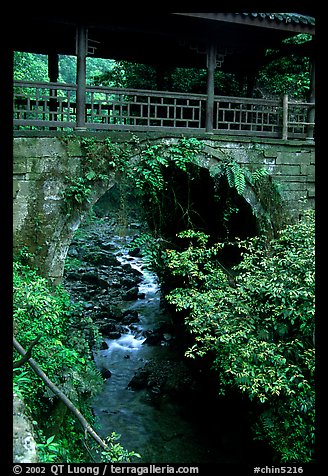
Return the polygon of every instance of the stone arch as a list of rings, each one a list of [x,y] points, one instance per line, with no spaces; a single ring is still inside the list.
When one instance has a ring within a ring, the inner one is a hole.
[[[83,206],[73,211],[69,216],[59,213],[58,218],[53,229],[53,234],[48,246],[46,259],[43,265],[43,274],[48,278],[51,283],[55,285],[60,283],[64,272],[64,266],[68,250],[71,242],[76,232],[84,218],[89,212],[98,199],[108,190],[114,186],[116,180],[112,179],[105,182],[99,183],[95,185],[92,191],[92,195],[89,200],[90,201],[84,203]]]
[[[62,193],[66,186],[64,176],[81,177],[84,152],[81,145],[84,136],[57,136],[14,137],[13,159],[14,185],[13,201],[14,221],[14,251],[18,251],[28,244],[40,273],[55,283],[60,282],[68,246],[83,217],[104,192],[112,187],[115,182],[114,173],[110,174],[108,180],[95,181],[89,200],[68,216],[62,211],[63,198]],[[247,167],[266,167],[275,182],[277,178],[282,184],[282,191],[286,205],[286,215],[280,221],[288,222],[290,210],[297,217],[303,208],[312,207],[314,202],[313,170],[314,166],[314,150],[312,145],[298,145],[279,143],[267,143],[263,140],[249,139],[239,140],[208,135],[200,138],[205,146],[199,157],[200,166],[206,168],[211,175],[227,155],[241,165]],[[137,162],[140,149],[146,142],[163,143],[168,146],[176,144],[181,136],[175,136],[147,133],[134,134],[121,132],[117,133],[113,134],[90,136],[94,140],[106,143],[107,139],[116,143],[132,145],[128,159],[131,166]],[[256,219],[260,222],[266,221],[268,227],[275,228],[278,215],[273,208],[269,208],[248,183],[243,192],[243,199],[251,208]]]
[[[274,227],[271,219],[268,219],[268,214],[264,205],[253,187],[246,181],[245,187],[241,195],[242,199],[248,204],[257,222],[257,228],[259,232],[262,224],[265,223],[267,231],[270,235]],[[201,166],[209,171],[209,174],[214,178],[218,173],[220,176],[220,162],[227,157],[218,148],[214,149],[205,145],[205,152],[198,157]],[[238,163],[238,158],[236,158],[236,162]],[[231,159],[234,159],[233,155]]]

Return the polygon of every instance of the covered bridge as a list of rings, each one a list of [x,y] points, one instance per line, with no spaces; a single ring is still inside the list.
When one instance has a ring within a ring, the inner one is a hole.
[[[314,38],[315,22],[311,15],[296,13],[168,13],[112,12],[106,16],[100,9],[84,11],[82,7],[79,15],[54,12],[50,14],[28,13],[23,17],[18,14],[13,40],[14,50],[48,54],[49,83],[16,81],[14,86],[14,129],[25,129],[126,130],[172,130],[186,132],[203,131],[209,133],[266,136],[282,138],[313,138],[314,122],[314,40],[292,45],[283,41],[304,32]],[[253,87],[257,72],[269,60],[265,53],[269,49],[275,49],[275,57],[290,55],[306,56],[311,58],[311,85],[308,99],[302,102],[290,101],[288,97],[271,99],[253,98]],[[156,67],[158,87],[156,91],[91,86],[86,84],[86,56],[132,61],[138,63],[150,64]],[[203,94],[168,92],[164,79],[165,70],[172,67],[207,68],[207,89]],[[215,89],[214,73],[216,68],[236,74],[245,84],[245,97],[222,96]],[[58,54],[77,56],[76,84],[58,84]]]

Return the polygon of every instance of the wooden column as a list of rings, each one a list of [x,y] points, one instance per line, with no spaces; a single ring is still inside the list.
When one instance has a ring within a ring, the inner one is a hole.
[[[313,140],[314,136],[314,132],[315,110],[315,106],[309,108],[307,118],[307,122],[308,122],[306,138],[308,140]],[[315,103],[315,65],[314,60],[313,58],[311,63],[310,80],[310,93],[308,101],[311,103]]]
[[[76,81],[77,85],[76,102],[76,130],[86,130],[85,119],[86,90],[86,65],[87,43],[87,30],[84,25],[78,25],[77,30],[77,66]]]
[[[58,81],[59,71],[59,56],[58,54],[53,52],[49,52],[48,57],[48,73],[49,81],[52,82],[56,82]]]
[[[48,52],[48,73],[49,81],[54,83],[58,82],[59,70],[59,54],[52,52]],[[57,89],[50,89],[50,95],[51,97],[49,103],[50,116],[50,120],[55,121],[57,120]],[[49,130],[56,130],[56,127],[50,127]]]
[[[214,74],[216,66],[216,47],[212,42],[209,46],[207,53],[207,94],[206,111],[206,115],[205,126],[206,132],[213,133],[213,123],[214,101]]]
[[[287,140],[288,138],[288,95],[286,94],[284,94],[282,100],[282,138],[283,140]]]

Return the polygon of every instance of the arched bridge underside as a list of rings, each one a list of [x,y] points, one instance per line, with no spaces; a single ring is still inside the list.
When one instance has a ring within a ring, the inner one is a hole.
[[[14,248],[16,252],[26,245],[30,252],[36,256],[35,262],[42,274],[55,284],[60,282],[69,245],[82,219],[102,195],[116,183],[115,169],[109,168],[106,179],[95,181],[88,201],[84,201],[80,206],[68,213],[65,204],[65,191],[69,182],[75,182],[83,176],[82,167],[85,154],[81,141],[88,133],[35,133],[34,135],[15,137],[13,146],[14,176],[13,188],[14,232]],[[297,220],[305,208],[314,208],[314,169],[315,151],[313,142],[302,140],[287,141],[272,139],[249,138],[196,134],[196,138],[202,142],[204,147],[198,158],[201,166],[213,172],[226,157],[249,169],[266,168],[273,183],[277,183],[286,212],[285,221]],[[134,152],[126,159],[132,162],[138,161],[138,151],[144,144],[164,142],[168,145],[176,143],[182,135],[176,134],[113,132],[89,134],[99,142],[109,140],[113,143],[119,143],[121,148],[126,144],[134,144]],[[244,198],[252,208],[254,214],[259,220],[266,211],[263,204],[250,185],[243,192]]]

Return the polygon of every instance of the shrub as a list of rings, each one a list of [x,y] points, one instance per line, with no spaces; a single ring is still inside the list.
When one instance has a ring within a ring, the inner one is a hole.
[[[188,310],[187,325],[194,338],[194,343],[186,353],[189,357],[202,356],[209,352],[214,355],[213,363],[218,372],[222,391],[229,385],[236,386],[263,409],[255,428],[255,438],[267,439],[279,455],[282,461],[307,462],[313,458],[314,432],[314,264],[314,213],[310,212],[298,224],[286,226],[275,240],[267,241],[262,236],[238,243],[242,250],[242,261],[232,270],[236,275],[231,286],[231,279],[217,259],[218,253],[224,244],[207,247],[205,237],[189,231],[190,243],[188,249],[181,252],[167,250],[168,266],[172,274],[181,277],[183,286],[170,292],[167,298],[179,310]]]
[[[61,286],[51,289],[44,278],[40,277],[35,271],[17,261],[14,265],[13,283],[14,287],[14,333],[20,344],[26,349],[35,338],[41,334],[39,341],[33,348],[33,357],[52,382],[63,391],[90,423],[94,420],[87,400],[99,391],[102,385],[102,379],[93,361],[92,346],[98,342],[98,332],[90,319],[83,316],[81,309],[70,303],[69,295]],[[14,369],[14,391],[23,398],[36,427],[36,441],[41,462],[87,462],[90,457],[89,452],[102,461],[119,462],[129,462],[132,457],[139,457],[136,453],[126,451],[117,441],[117,435],[114,433],[106,439],[109,450],[101,453],[94,443],[87,447],[87,438],[83,438],[81,426],[67,409],[44,384],[28,365]]]

